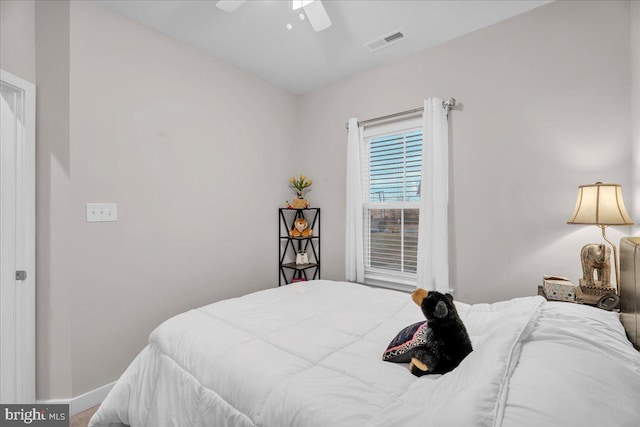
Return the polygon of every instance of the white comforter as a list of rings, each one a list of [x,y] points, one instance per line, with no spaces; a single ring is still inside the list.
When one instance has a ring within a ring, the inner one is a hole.
[[[640,354],[631,347],[615,314],[567,303],[546,303],[542,297],[523,298],[492,304],[456,304],[473,342],[474,350],[453,372],[417,378],[408,372],[406,365],[383,362],[380,356],[399,329],[424,318],[407,294],[341,282],[317,281],[286,286],[212,304],[174,317],[152,332],[148,345],[131,364],[92,419],[89,426],[129,425],[154,427],[171,426],[357,427],[420,426],[636,426],[640,424]]]

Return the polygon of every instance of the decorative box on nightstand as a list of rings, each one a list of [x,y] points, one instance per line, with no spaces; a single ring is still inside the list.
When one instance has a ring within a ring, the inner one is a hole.
[[[574,284],[566,277],[552,276],[544,275],[543,280],[542,288],[545,297],[549,300],[563,301],[570,302],[575,302],[576,298],[576,292],[577,286]]]

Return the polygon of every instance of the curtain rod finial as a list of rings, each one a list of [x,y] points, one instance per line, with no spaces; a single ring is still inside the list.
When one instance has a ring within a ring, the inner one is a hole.
[[[449,109],[453,108],[456,104],[456,102],[455,98],[449,98],[444,100],[443,100],[442,104],[444,109]]]

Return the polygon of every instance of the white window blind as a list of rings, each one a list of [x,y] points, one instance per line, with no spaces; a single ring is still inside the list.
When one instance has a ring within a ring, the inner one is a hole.
[[[422,122],[418,119],[365,130],[363,152],[364,219],[364,260],[365,282],[402,289],[414,288],[416,283],[418,231],[420,208],[420,192],[422,165]]]

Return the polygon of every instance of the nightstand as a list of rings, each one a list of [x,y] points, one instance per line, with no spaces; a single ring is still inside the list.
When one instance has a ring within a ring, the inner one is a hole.
[[[539,285],[537,295],[543,296],[547,301],[556,302],[562,302],[573,303],[583,305],[587,305],[609,311],[619,312],[619,297],[614,294],[608,294],[603,296],[596,302],[592,303],[577,301],[554,300],[547,298],[542,285]]]

